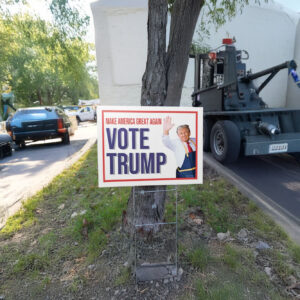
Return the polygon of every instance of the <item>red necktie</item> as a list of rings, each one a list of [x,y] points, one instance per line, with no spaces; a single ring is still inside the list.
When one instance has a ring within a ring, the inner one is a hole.
[[[188,152],[190,153],[193,152],[193,151],[189,143],[189,141],[187,141]]]

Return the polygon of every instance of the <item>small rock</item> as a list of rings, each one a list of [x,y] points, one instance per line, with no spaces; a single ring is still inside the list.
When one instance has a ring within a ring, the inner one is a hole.
[[[77,212],[73,212],[71,216],[71,218],[73,218],[79,215],[78,214]]]
[[[288,286],[291,286],[296,284],[297,280],[293,275],[289,275],[291,276],[287,277],[286,282]]]
[[[90,270],[94,270],[95,269],[95,265],[93,264],[91,265],[89,265],[88,268]]]
[[[271,277],[272,273],[272,271],[270,267],[265,267],[264,270],[266,274],[270,277]]]
[[[201,225],[203,222],[204,221],[200,218],[196,218],[192,220],[194,221],[193,222],[197,224],[197,225]]]
[[[78,242],[74,242],[74,246],[78,246]]]
[[[169,280],[168,279],[164,279],[163,282],[165,284],[169,283]]]
[[[226,239],[230,236],[230,232],[228,231],[225,233],[219,233],[217,234],[217,238],[221,241],[225,240]]]
[[[152,281],[151,279],[150,284],[153,284],[153,280]]]
[[[178,275],[181,276],[182,276],[183,272],[183,270],[184,269],[180,268],[178,270]]]
[[[110,291],[110,287],[107,287],[106,290],[107,292]]]
[[[256,244],[256,249],[261,250],[269,249],[270,247],[267,243],[260,241]]]
[[[127,260],[123,265],[124,267],[128,267],[129,264]]]
[[[82,210],[80,213],[80,215],[82,215],[86,214],[87,210]]]
[[[172,276],[169,280],[170,282],[174,282],[172,281],[174,280]]]
[[[256,251],[253,252],[254,258],[255,258],[260,254]]]
[[[242,240],[246,239],[248,235],[248,234],[247,230],[243,228],[244,229],[242,229],[238,232],[237,237]]]
[[[160,286],[158,282],[157,282],[155,286],[158,287]]]
[[[65,208],[65,204],[64,203],[62,204],[58,207],[59,210],[63,210]]]
[[[119,293],[119,290],[116,290],[114,294],[116,297]]]
[[[124,294],[127,290],[126,289],[122,289],[122,291]]]

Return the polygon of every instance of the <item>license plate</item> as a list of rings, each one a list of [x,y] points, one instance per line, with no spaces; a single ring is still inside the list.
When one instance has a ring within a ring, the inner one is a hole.
[[[283,143],[279,144],[273,144],[269,145],[269,153],[276,153],[287,152],[288,150],[288,143]]]

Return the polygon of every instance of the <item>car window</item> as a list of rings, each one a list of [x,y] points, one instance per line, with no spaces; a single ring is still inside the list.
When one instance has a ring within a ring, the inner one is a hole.
[[[87,111],[90,112],[90,108],[88,106]]]

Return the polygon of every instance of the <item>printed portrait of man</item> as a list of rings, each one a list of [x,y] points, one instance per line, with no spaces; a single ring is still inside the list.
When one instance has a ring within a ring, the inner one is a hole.
[[[164,145],[171,150],[172,150],[175,156],[177,165],[176,172],[176,178],[196,178],[196,145],[195,138],[190,137],[191,133],[189,125],[181,125],[177,127],[176,131],[177,135],[177,139],[170,139],[169,133],[174,126],[171,117],[167,116],[163,121],[163,135],[162,140]]]

